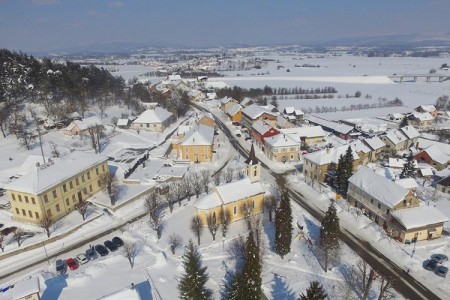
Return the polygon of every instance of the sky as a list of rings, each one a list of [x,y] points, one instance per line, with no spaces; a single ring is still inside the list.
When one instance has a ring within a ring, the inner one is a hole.
[[[444,34],[450,32],[450,0],[378,0],[374,1],[352,0],[165,0],[0,0],[0,48],[25,51],[47,51],[119,42],[124,43],[134,43],[159,46],[220,46],[232,44],[260,45],[265,44],[300,44],[313,41],[325,41],[339,38],[395,34]]]

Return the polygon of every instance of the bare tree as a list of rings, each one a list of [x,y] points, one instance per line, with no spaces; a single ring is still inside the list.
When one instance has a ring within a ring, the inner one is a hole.
[[[213,181],[215,186],[219,186],[221,182],[221,177],[222,175],[220,171],[216,173],[215,173],[213,177]]]
[[[154,192],[150,194],[146,197],[145,203],[145,207],[150,218],[149,222],[149,226],[154,230],[159,240],[161,238],[163,221],[164,213],[163,213],[161,204],[157,194]]]
[[[235,260],[235,262],[237,266],[241,266],[244,261],[245,261],[246,247],[246,242],[243,236],[239,235],[238,237],[231,240],[227,247],[226,251],[228,255],[230,260]]]
[[[20,247],[23,241],[22,239],[23,235],[23,231],[20,228],[16,228],[14,232],[13,239],[14,237],[14,241],[15,239],[19,248]]]
[[[79,201],[75,206],[76,209],[82,217],[83,221],[86,219],[87,211],[88,207],[88,203],[85,201]]]
[[[184,185],[183,185],[182,181],[177,181],[179,182],[175,182],[171,187],[174,197],[178,203],[179,207],[181,207],[181,200],[182,200],[184,195],[186,194]]]
[[[200,171],[200,177],[201,185],[204,187],[205,193],[209,194],[209,187],[210,179],[211,175],[209,170],[204,169]]]
[[[100,124],[96,124],[95,127],[96,140],[98,152],[101,152],[100,138],[103,136],[104,126]]]
[[[97,126],[95,125],[90,125],[87,129],[88,132],[91,140],[91,145],[94,150],[96,154],[100,152],[99,151],[97,143],[96,136]]]
[[[4,248],[5,248],[4,242],[5,236],[2,234],[0,234],[0,248],[2,251],[3,252],[4,252]]]
[[[49,141],[49,143],[51,150],[51,155],[56,158],[58,158],[62,155],[61,154],[58,149],[56,144],[52,141]]]
[[[189,202],[192,191],[192,187],[190,183],[190,177],[185,176],[179,183],[180,183],[180,188],[182,189],[183,193],[183,194],[188,200]],[[181,206],[181,204],[179,201],[179,205]]]
[[[197,238],[198,242],[198,245],[200,245],[200,238],[204,228],[202,225],[201,219],[199,215],[194,215],[191,221],[191,229]]]
[[[50,234],[50,229],[53,223],[49,216],[45,215],[39,222],[39,226],[44,229],[46,233],[48,238],[50,237],[51,233]]]
[[[226,237],[227,232],[231,219],[231,212],[227,209],[223,207],[221,209],[221,216],[222,232],[222,236],[225,237]]]
[[[197,199],[204,187],[200,176],[197,172],[193,172],[195,173],[191,173],[191,174],[189,177],[190,184],[196,196]]]
[[[1,109],[0,112],[0,129],[2,133],[4,138],[6,138],[6,128],[9,117],[9,115],[7,114],[5,109]]]
[[[356,294],[358,279],[357,273],[353,265],[351,268],[344,268],[342,273],[344,278],[344,280],[340,282],[338,287],[340,296],[343,298],[341,299],[355,300],[358,298]]]
[[[223,173],[223,178],[226,183],[228,183],[232,181],[233,179],[233,169],[230,167],[228,167]]]
[[[213,238],[213,241],[215,241],[215,237],[220,224],[217,222],[217,218],[215,212],[211,212],[207,215],[206,219],[208,228]]]
[[[119,181],[115,175],[108,172],[107,172],[103,174],[99,177],[100,183],[106,190],[111,200],[111,205],[115,205],[117,193],[118,191],[118,185]]]
[[[389,299],[395,299],[395,296],[392,290],[392,281],[394,280],[389,280],[389,279],[383,276],[379,276],[381,277],[380,282],[380,286],[378,300]]]
[[[372,285],[375,278],[376,278],[376,274],[375,272],[370,266],[367,262],[361,259],[357,264],[357,270],[358,282],[360,282],[360,288],[362,296],[361,299],[366,300],[369,294]]]
[[[44,165],[45,163],[45,157],[43,148],[42,133],[42,129],[40,124],[39,119],[36,112],[32,109],[29,110],[29,111],[32,118],[35,123],[36,129],[36,131],[38,135],[39,142],[41,153],[43,159]]]
[[[264,231],[263,220],[263,216],[260,214],[254,214],[249,217],[250,230],[254,233],[253,234],[255,241],[255,243],[259,251],[259,255],[261,266],[263,263],[263,258],[265,257],[266,251],[266,246],[264,242],[263,235]]]
[[[169,237],[169,244],[173,255],[175,255],[175,250],[182,245],[182,240],[181,236],[175,233],[172,233]]]
[[[137,254],[137,246],[136,242],[132,241],[125,241],[124,245],[123,246],[123,255],[128,259],[131,269],[133,269],[134,265],[134,260]]]
[[[167,192],[163,194],[163,198],[165,203],[168,205],[171,214],[173,211],[173,210],[176,198],[177,197],[173,189],[168,184],[167,188]]]
[[[35,139],[34,135],[30,132],[24,129],[25,128],[21,128],[20,128],[18,133],[17,131],[17,137],[19,140],[20,145],[28,150],[32,149],[33,144],[35,140]]]
[[[243,214],[247,224],[248,229],[251,230],[250,216],[251,216],[253,209],[253,203],[250,201],[246,201],[242,207],[241,209],[242,213]]]
[[[278,204],[278,200],[274,195],[270,194],[264,197],[264,207],[268,213],[269,217],[269,222],[272,222],[272,216],[276,209]]]

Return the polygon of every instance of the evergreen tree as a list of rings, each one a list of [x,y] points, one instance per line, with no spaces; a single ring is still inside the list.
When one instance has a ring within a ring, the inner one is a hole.
[[[345,164],[343,155],[341,155],[338,161],[338,164],[336,170],[336,174],[335,183],[337,188],[337,192],[340,194],[343,194],[343,189],[345,185],[345,177],[346,179],[345,172],[345,168],[344,164]]]
[[[354,160],[352,148],[351,149],[350,145],[346,151],[345,155],[341,155],[338,161],[338,164],[336,172],[336,179],[338,188],[338,192],[345,195],[347,193],[348,183],[348,179],[352,176],[353,172],[353,166]]]
[[[399,125],[399,129],[400,128],[407,126],[408,126],[408,119],[406,115],[405,115],[401,121]]]
[[[291,248],[293,227],[292,226],[292,210],[288,196],[285,189],[282,193],[279,207],[276,209],[275,216],[275,252],[279,254],[282,258],[290,252]]]
[[[401,173],[400,176],[401,179],[406,178],[414,178],[415,176],[416,170],[414,165],[414,161],[412,157],[413,156],[409,157],[407,161],[404,165]]]
[[[251,230],[246,242],[246,249],[245,260],[241,274],[237,278],[239,288],[236,295],[241,296],[237,299],[259,300],[262,292],[261,287],[262,282],[261,275],[261,267],[259,255],[259,250],[257,246],[255,241],[253,232]]]
[[[245,297],[246,287],[242,285],[240,281],[241,281],[242,274],[237,272],[233,274],[228,274],[229,278],[225,285],[225,289],[222,294],[221,299],[224,300],[236,300],[245,299]]]
[[[209,276],[206,272],[207,267],[202,267],[201,256],[191,240],[190,239],[186,252],[183,257],[183,265],[185,273],[180,280],[178,287],[179,291],[180,299],[191,300],[207,300],[212,298],[212,291],[206,288],[205,286]]]
[[[324,300],[328,296],[321,284],[317,281],[312,281],[314,282],[311,282],[310,286],[306,291],[306,295],[302,294],[300,296],[298,300]]]
[[[327,272],[329,260],[332,257],[336,257],[338,253],[339,247],[339,236],[340,230],[339,221],[334,204],[331,204],[328,209],[321,223],[320,236],[320,245],[322,249],[324,255],[325,263],[325,272]]]

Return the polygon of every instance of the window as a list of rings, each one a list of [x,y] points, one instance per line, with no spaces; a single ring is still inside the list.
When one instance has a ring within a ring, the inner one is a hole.
[[[35,218],[38,219],[39,219],[39,213],[37,212],[35,212]]]
[[[28,196],[24,196],[25,202],[28,203],[29,203],[29,201]]]
[[[98,187],[99,187],[103,186],[101,185],[101,181],[99,180],[97,181]]]
[[[378,203],[378,209],[381,209],[381,205],[382,204]]]
[[[373,199],[370,200],[371,204],[373,204]]]
[[[70,204],[69,198],[66,198],[65,201],[67,206],[71,205]]]
[[[52,212],[51,209],[48,209],[47,212],[47,216],[50,217],[52,216]]]
[[[73,183],[71,180],[69,183],[70,189],[73,189]]]
[[[76,181],[76,185],[79,186],[79,179],[77,178],[74,180]]]
[[[85,178],[83,173],[81,177],[83,184],[85,182]]]
[[[238,207],[234,206],[234,210],[232,211],[234,211],[234,215],[238,214],[237,213],[237,208]]]
[[[17,216],[19,213],[20,215],[20,212],[18,208],[15,208]]]
[[[388,209],[386,209],[386,214],[389,214],[390,212],[390,210]]]
[[[56,211],[59,212],[61,211],[60,206],[58,203],[56,206]]]
[[[31,198],[32,204],[36,204],[35,198],[33,197]]]
[[[43,197],[45,203],[48,203],[48,197],[46,193]]]
[[[32,210],[31,212],[29,209],[28,214],[29,212],[29,217],[32,218],[33,218]]]
[[[97,167],[96,170],[96,175],[99,175],[99,171]]]
[[[252,208],[255,208],[255,200],[253,200],[252,203]]]
[[[89,185],[89,191],[92,192],[93,190],[92,185]]]
[[[21,203],[22,201],[22,199],[21,195],[18,195],[18,198]]]
[[[22,215],[25,216],[26,216],[26,212],[25,209],[22,209]]]
[[[11,194],[13,201],[17,200],[16,199],[15,194]]]
[[[64,193],[67,192],[67,188],[66,184],[63,184],[63,191]]]
[[[102,165],[102,171],[105,172],[106,171],[105,166],[106,165]]]
[[[57,198],[57,194],[56,190],[54,190],[52,191],[53,197],[53,198]]]
[[[87,179],[90,180],[90,172],[88,170],[87,175]]]
[[[75,195],[72,195],[72,202],[75,203],[76,202],[76,198]]]

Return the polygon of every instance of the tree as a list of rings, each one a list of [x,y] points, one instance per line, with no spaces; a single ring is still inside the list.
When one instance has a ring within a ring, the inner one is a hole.
[[[156,193],[154,192],[153,192],[146,197],[145,203],[145,207],[150,218],[149,222],[149,226],[154,230],[157,236],[157,240],[161,238],[163,221],[164,214],[162,211],[162,207],[160,203],[160,201]]]
[[[415,166],[414,165],[414,161],[412,156],[409,156],[406,162],[403,166],[400,176],[401,179],[408,178],[415,178],[416,170]]]
[[[181,206],[181,201],[186,194],[186,192],[183,184],[182,181],[177,181],[179,182],[174,183],[171,187],[173,191],[174,196],[179,205],[180,208]]]
[[[311,282],[310,286],[306,291],[306,296],[305,294],[301,294],[299,298],[299,300],[325,300],[328,296],[323,287],[318,281],[315,281]]]
[[[191,300],[207,300],[212,298],[212,291],[206,288],[206,282],[208,281],[209,275],[206,273],[207,267],[202,267],[201,256],[191,240],[190,240],[185,254],[183,256],[183,261],[184,273],[179,282],[178,287],[180,299]]]
[[[340,245],[339,244],[339,234],[340,232],[339,219],[337,216],[336,209],[332,203],[328,209],[321,223],[320,236],[320,246],[323,252],[325,261],[324,268],[326,273],[328,269],[328,264],[331,257],[337,257]]]
[[[233,169],[230,167],[228,167],[223,173],[223,178],[226,183],[228,183],[232,181],[233,179]]]
[[[13,233],[14,235],[13,234],[13,239],[16,240],[18,247],[20,247],[23,241],[22,239],[23,233],[23,232],[20,228],[16,228]]]
[[[0,130],[2,133],[4,138],[6,138],[6,129],[9,116],[6,111],[5,109],[0,109]]]
[[[217,221],[216,213],[214,212],[211,213],[211,212],[207,215],[206,219],[208,228],[213,238],[213,241],[215,241],[215,237],[220,224]]]
[[[20,145],[28,150],[30,150],[35,140],[35,139],[34,135],[30,132],[21,128],[19,132],[17,132],[17,136],[19,140]]]
[[[282,258],[291,251],[292,235],[293,230],[292,221],[292,210],[289,198],[286,190],[284,190],[281,197],[280,204],[275,213],[275,252],[279,254]]]
[[[201,179],[201,177],[196,171],[189,176],[189,181],[192,188],[196,196],[196,198],[198,198],[204,188],[203,183]]]
[[[360,98],[361,96],[361,92],[360,91],[356,91],[354,97],[356,98]]]
[[[175,250],[182,245],[182,240],[181,236],[175,233],[174,233],[169,236],[169,244],[173,255],[175,255]]]
[[[52,157],[57,158],[59,158],[61,155],[60,151],[58,150],[57,146],[54,142],[50,141],[49,140],[49,145],[51,149],[51,153]]]
[[[261,277],[261,267],[258,248],[256,245],[253,233],[251,230],[246,242],[246,250],[245,259],[241,274],[238,279],[238,283],[245,289],[245,299],[252,299],[259,300],[262,292],[261,287],[262,280]]]
[[[342,194],[347,194],[348,180],[352,175],[353,173],[353,163],[354,161],[352,148],[349,146],[345,154],[340,156],[336,170],[336,185],[339,193]]]
[[[221,209],[221,215],[222,233],[222,237],[224,237],[225,238],[227,233],[228,227],[230,223],[231,219],[231,212],[227,209],[223,207]]]
[[[4,242],[5,236],[2,234],[0,234],[0,248],[2,251],[3,252],[4,252],[4,248],[5,248]]]
[[[206,170],[204,169],[200,171],[200,177],[201,185],[204,187],[205,193],[209,194],[209,186],[211,175],[209,170]]]
[[[31,111],[29,111],[32,118],[35,123],[36,129],[36,131],[38,135],[40,148],[44,164],[45,162],[45,157],[43,147],[42,134],[42,130],[41,126],[39,122],[39,119],[36,112],[32,109],[29,110]]]
[[[387,299],[395,299],[394,294],[392,290],[392,280],[390,280],[387,278],[383,276],[381,276],[380,283],[379,295],[378,300]]]
[[[197,237],[198,245],[200,245],[200,238],[204,228],[203,228],[200,216],[199,215],[195,215],[191,220],[191,230],[195,235]]]
[[[88,204],[86,201],[79,201],[75,206],[76,210],[79,212],[82,217],[83,221],[86,219]]]
[[[101,175],[99,179],[100,181],[100,185],[104,187],[104,188],[107,192],[109,196],[111,201],[111,205],[115,205],[118,190],[118,186],[119,182],[117,178],[114,174],[107,172]]]
[[[125,241],[122,251],[123,251],[123,255],[128,259],[131,269],[133,269],[134,265],[134,258],[136,257],[137,253],[137,246],[136,242],[130,241]]]
[[[399,125],[399,128],[404,128],[402,127],[408,126],[408,117],[405,115],[402,119]]]
[[[225,284],[224,290],[222,292],[221,299],[224,300],[236,300],[245,299],[245,292],[244,287],[240,284],[239,280],[241,275],[239,272],[233,273],[227,272],[225,276],[229,278],[228,279]]]
[[[272,96],[270,103],[272,105],[277,108],[278,108],[279,104],[276,96]]]
[[[167,192],[163,194],[163,197],[165,202],[168,206],[170,211],[171,214],[173,211],[174,206],[177,195],[175,193],[174,189],[173,189],[168,186],[167,187]]]
[[[272,215],[274,211],[276,211],[277,206],[278,202],[277,198],[273,195],[271,194],[264,197],[264,207],[268,214],[269,218],[269,222],[272,222]]]
[[[53,223],[49,216],[45,215],[39,222],[39,226],[44,229],[46,233],[48,238],[49,238],[51,234],[50,231],[51,226]]]

